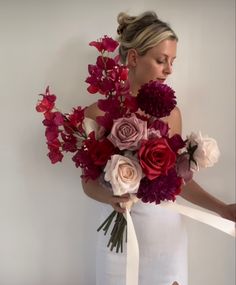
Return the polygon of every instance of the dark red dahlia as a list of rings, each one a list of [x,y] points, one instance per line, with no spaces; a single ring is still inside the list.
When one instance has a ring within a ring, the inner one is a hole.
[[[160,205],[161,201],[168,200],[175,201],[175,196],[179,194],[181,190],[182,180],[182,178],[178,177],[175,169],[173,168],[169,170],[167,175],[162,175],[153,180],[149,180],[146,176],[141,180],[137,195],[137,197],[141,199],[141,200],[145,203],[151,202],[149,203],[155,202],[155,203]]]
[[[157,118],[161,118],[169,115],[173,108],[175,107],[176,103],[174,92],[168,85],[159,83],[158,81],[150,81],[150,82],[143,85],[139,90],[137,97],[137,102],[140,109],[144,111],[148,114]]]

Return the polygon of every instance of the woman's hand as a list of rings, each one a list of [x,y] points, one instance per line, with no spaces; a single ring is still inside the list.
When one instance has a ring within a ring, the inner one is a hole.
[[[236,222],[236,204],[227,204],[229,205],[224,205],[221,210],[219,214],[220,214],[220,216],[226,219]]]
[[[114,196],[116,195],[111,196],[109,200],[109,204],[114,208],[114,210],[120,213],[125,213],[125,209],[121,207],[120,203],[125,203],[130,201],[130,196],[127,192],[126,194],[124,194],[120,196]]]

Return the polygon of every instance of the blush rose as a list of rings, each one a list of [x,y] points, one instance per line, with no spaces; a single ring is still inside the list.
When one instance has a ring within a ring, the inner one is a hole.
[[[105,174],[104,176],[104,180],[110,182],[114,194],[119,196],[126,193],[136,193],[139,187],[140,181],[142,177],[142,171],[141,167],[136,159],[131,158],[116,154],[111,156],[111,158],[107,163],[104,169]]]

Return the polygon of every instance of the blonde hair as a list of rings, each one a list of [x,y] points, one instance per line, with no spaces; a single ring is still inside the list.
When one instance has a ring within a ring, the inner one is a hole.
[[[133,48],[137,50],[138,54],[142,56],[151,48],[155,46],[165,39],[170,39],[178,41],[178,37],[177,36],[167,23],[164,22],[159,19],[154,11],[147,11],[135,17],[122,12],[118,14],[117,20],[119,25],[117,29],[118,36],[117,40],[120,42],[119,51],[122,63],[125,63],[127,55],[129,49]]]

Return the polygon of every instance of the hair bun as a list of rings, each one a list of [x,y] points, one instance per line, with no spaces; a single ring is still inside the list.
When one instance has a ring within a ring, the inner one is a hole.
[[[132,20],[136,17],[132,17],[127,14],[123,12],[122,12],[118,14],[117,19],[118,25],[119,23],[117,30],[118,35],[121,35],[126,27],[128,26],[128,24],[132,22]]]
[[[121,36],[124,30],[130,25],[138,25],[135,23],[137,23],[141,20],[145,25],[149,25],[156,22],[159,22],[159,20],[156,13],[152,11],[147,11],[136,17],[137,16],[131,16],[127,14],[124,12],[119,13],[117,17],[117,21],[119,25],[118,24],[117,33],[120,37]]]

